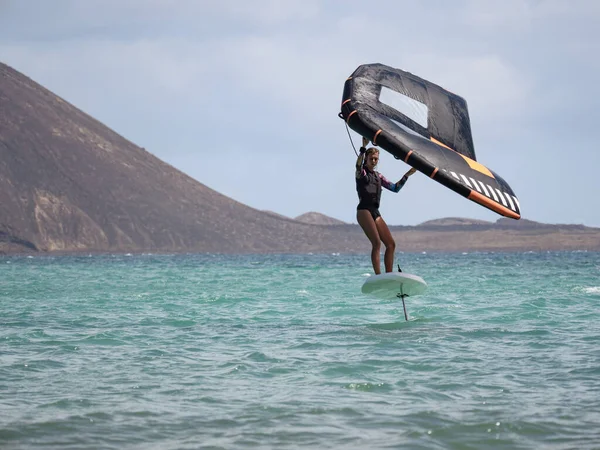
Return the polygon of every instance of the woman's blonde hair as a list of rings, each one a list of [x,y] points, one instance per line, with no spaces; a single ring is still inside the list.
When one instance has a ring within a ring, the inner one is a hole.
[[[379,149],[378,149],[374,147],[371,147],[366,150],[366,155],[367,157],[375,153],[379,154]]]

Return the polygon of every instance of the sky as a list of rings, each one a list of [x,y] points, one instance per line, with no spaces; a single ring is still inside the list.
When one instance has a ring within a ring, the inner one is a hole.
[[[356,224],[355,155],[343,121],[338,118],[345,79],[362,63],[380,63],[412,72],[467,99],[477,160],[505,178],[519,199],[523,218],[546,223],[566,223],[600,227],[600,160],[597,137],[600,121],[600,3],[595,0],[328,0],[0,0],[0,61],[15,68],[154,155],[215,190],[249,206],[293,217],[313,211]],[[384,191],[380,211],[389,225],[414,225],[437,218],[460,217],[495,221],[500,217],[417,172],[398,194]],[[399,179],[410,167],[382,150],[378,170],[393,182]],[[360,146],[360,136],[350,131],[355,146]]]

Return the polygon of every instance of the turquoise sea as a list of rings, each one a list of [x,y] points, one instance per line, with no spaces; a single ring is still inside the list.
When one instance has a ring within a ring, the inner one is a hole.
[[[397,254],[405,271],[422,276],[430,285],[426,295],[406,299],[409,321],[404,320],[401,301],[385,301],[361,295],[360,288],[370,270],[369,255],[133,255],[0,257],[0,449],[217,449],[257,448],[274,449],[600,449],[600,253],[543,253]]]

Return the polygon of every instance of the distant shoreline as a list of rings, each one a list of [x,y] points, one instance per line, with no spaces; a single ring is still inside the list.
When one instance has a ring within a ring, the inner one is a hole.
[[[553,225],[528,221],[522,222],[500,220],[495,223],[469,223],[462,225],[442,220],[415,226],[389,226],[397,245],[397,252],[416,253],[422,252],[439,253],[482,252],[493,253],[556,252],[600,252],[600,228],[593,228],[580,225]],[[370,244],[357,224],[329,225],[308,225],[314,231],[322,230],[326,236],[336,237],[326,245],[315,245],[302,236],[286,248],[278,248],[271,250],[263,250],[243,248],[237,249],[208,249],[200,247],[184,249],[164,248],[151,249],[147,248],[79,249],[36,250],[19,242],[0,241],[0,255],[45,255],[54,256],[67,255],[71,256],[98,255],[151,255],[218,254],[222,255],[271,254],[326,254],[337,253],[352,254],[369,252]]]

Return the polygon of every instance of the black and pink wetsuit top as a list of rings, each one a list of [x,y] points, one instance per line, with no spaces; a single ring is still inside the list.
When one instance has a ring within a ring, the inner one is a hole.
[[[364,209],[369,210],[378,210],[380,204],[380,200],[382,187],[394,192],[399,192],[405,184],[407,180],[407,176],[401,177],[403,178],[394,184],[377,171],[371,171],[364,165],[362,154],[357,162],[356,179],[356,187],[359,198],[358,210]]]

